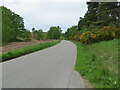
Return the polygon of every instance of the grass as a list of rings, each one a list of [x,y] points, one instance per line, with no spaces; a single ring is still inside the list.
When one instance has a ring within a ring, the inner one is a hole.
[[[7,61],[14,58],[27,54],[32,53],[36,51],[37,51],[50,47],[59,43],[61,42],[59,41],[55,41],[53,42],[43,43],[31,46],[29,46],[22,48],[12,51],[5,53],[4,53],[1,55],[0,56],[2,58],[2,62]]]
[[[93,86],[93,87],[98,88],[118,88],[118,41],[116,38],[115,40],[109,41],[104,41],[102,42],[89,45],[85,45],[75,41],[72,41],[76,44],[77,48],[77,58],[75,68],[76,71],[80,72],[83,77],[84,75],[84,78],[90,81]]]

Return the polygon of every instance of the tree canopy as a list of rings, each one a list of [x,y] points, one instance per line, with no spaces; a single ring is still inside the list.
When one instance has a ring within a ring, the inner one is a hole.
[[[59,39],[61,35],[62,30],[61,30],[60,26],[55,27],[54,25],[54,27],[50,27],[50,28],[47,34],[47,38],[50,39]]]
[[[103,26],[107,26],[113,24],[118,25],[116,26],[120,25],[118,23],[118,19],[119,15],[118,12],[119,14],[118,8],[120,7],[118,2],[87,2],[88,8],[88,10],[85,15],[84,18],[79,17],[81,18],[80,19],[78,23],[78,29],[80,30],[85,26],[91,27],[92,26],[98,26],[102,27]]]
[[[105,40],[111,40],[115,38],[119,38],[120,36],[120,3],[118,2],[87,2],[88,10],[82,19],[82,17],[80,17],[80,21],[79,19],[77,27],[76,29],[75,26],[68,28],[66,32],[65,31],[65,35],[66,39],[75,40],[79,41],[83,43],[89,44]]]
[[[16,14],[9,9],[5,8],[7,7],[1,6],[0,9],[2,9],[2,40],[3,44],[15,41],[17,40],[17,37],[20,37],[24,31],[25,29],[24,30],[24,25],[23,18],[21,17],[17,14]]]
[[[36,30],[34,29],[36,28],[32,28],[33,36],[34,39],[41,40],[44,38],[44,33],[42,29]]]

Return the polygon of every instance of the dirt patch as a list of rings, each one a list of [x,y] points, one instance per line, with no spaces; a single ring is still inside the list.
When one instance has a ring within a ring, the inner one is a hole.
[[[85,84],[86,84],[85,87],[86,88],[93,88],[92,84],[87,80],[84,80]]]
[[[42,41],[32,40],[28,42],[13,42],[8,45],[1,47],[0,48],[0,54],[1,52],[4,53],[15,50],[21,48],[28,46],[31,46],[36,44],[48,42],[54,41],[56,40],[50,40]]]
[[[82,76],[78,71],[78,73],[80,77],[83,81],[85,85],[84,89],[85,88],[93,88],[93,86],[90,81],[85,79],[84,76]]]

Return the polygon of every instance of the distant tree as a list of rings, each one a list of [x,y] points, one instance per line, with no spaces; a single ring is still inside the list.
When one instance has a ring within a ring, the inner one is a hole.
[[[42,30],[43,29],[35,30],[35,28],[32,28],[33,36],[33,38],[37,40],[41,40],[44,39],[44,34]]]
[[[30,41],[31,39],[30,38],[31,32],[28,30],[24,29],[24,33],[22,33],[22,37],[23,37],[25,41]]]
[[[79,33],[78,28],[77,26],[73,26],[69,28],[68,28],[66,32],[65,33],[65,37],[68,38],[68,37],[77,35]]]
[[[32,28],[32,32],[35,32],[35,28]]]
[[[36,36],[37,41],[38,40],[42,40],[43,38],[43,33],[42,29],[41,29],[37,31]]]
[[[47,33],[47,38],[50,39],[59,39],[61,35],[62,30],[61,29],[58,25],[57,27],[50,27],[49,31]]]

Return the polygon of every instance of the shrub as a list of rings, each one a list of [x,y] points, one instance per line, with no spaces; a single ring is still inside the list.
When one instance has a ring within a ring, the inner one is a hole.
[[[105,26],[100,29],[96,28],[95,28],[92,30],[86,31],[85,29],[85,32],[82,32],[79,39],[80,41],[81,42],[87,44],[96,43],[94,42],[104,41],[105,39],[105,41],[114,39],[115,38],[119,38],[120,34],[120,28],[113,26]]]
[[[109,35],[109,38],[117,38],[120,34],[120,28],[112,26],[104,26],[101,30],[101,32],[105,33],[108,37]]]
[[[74,40],[79,41],[80,35],[78,34],[74,36],[73,39]]]

